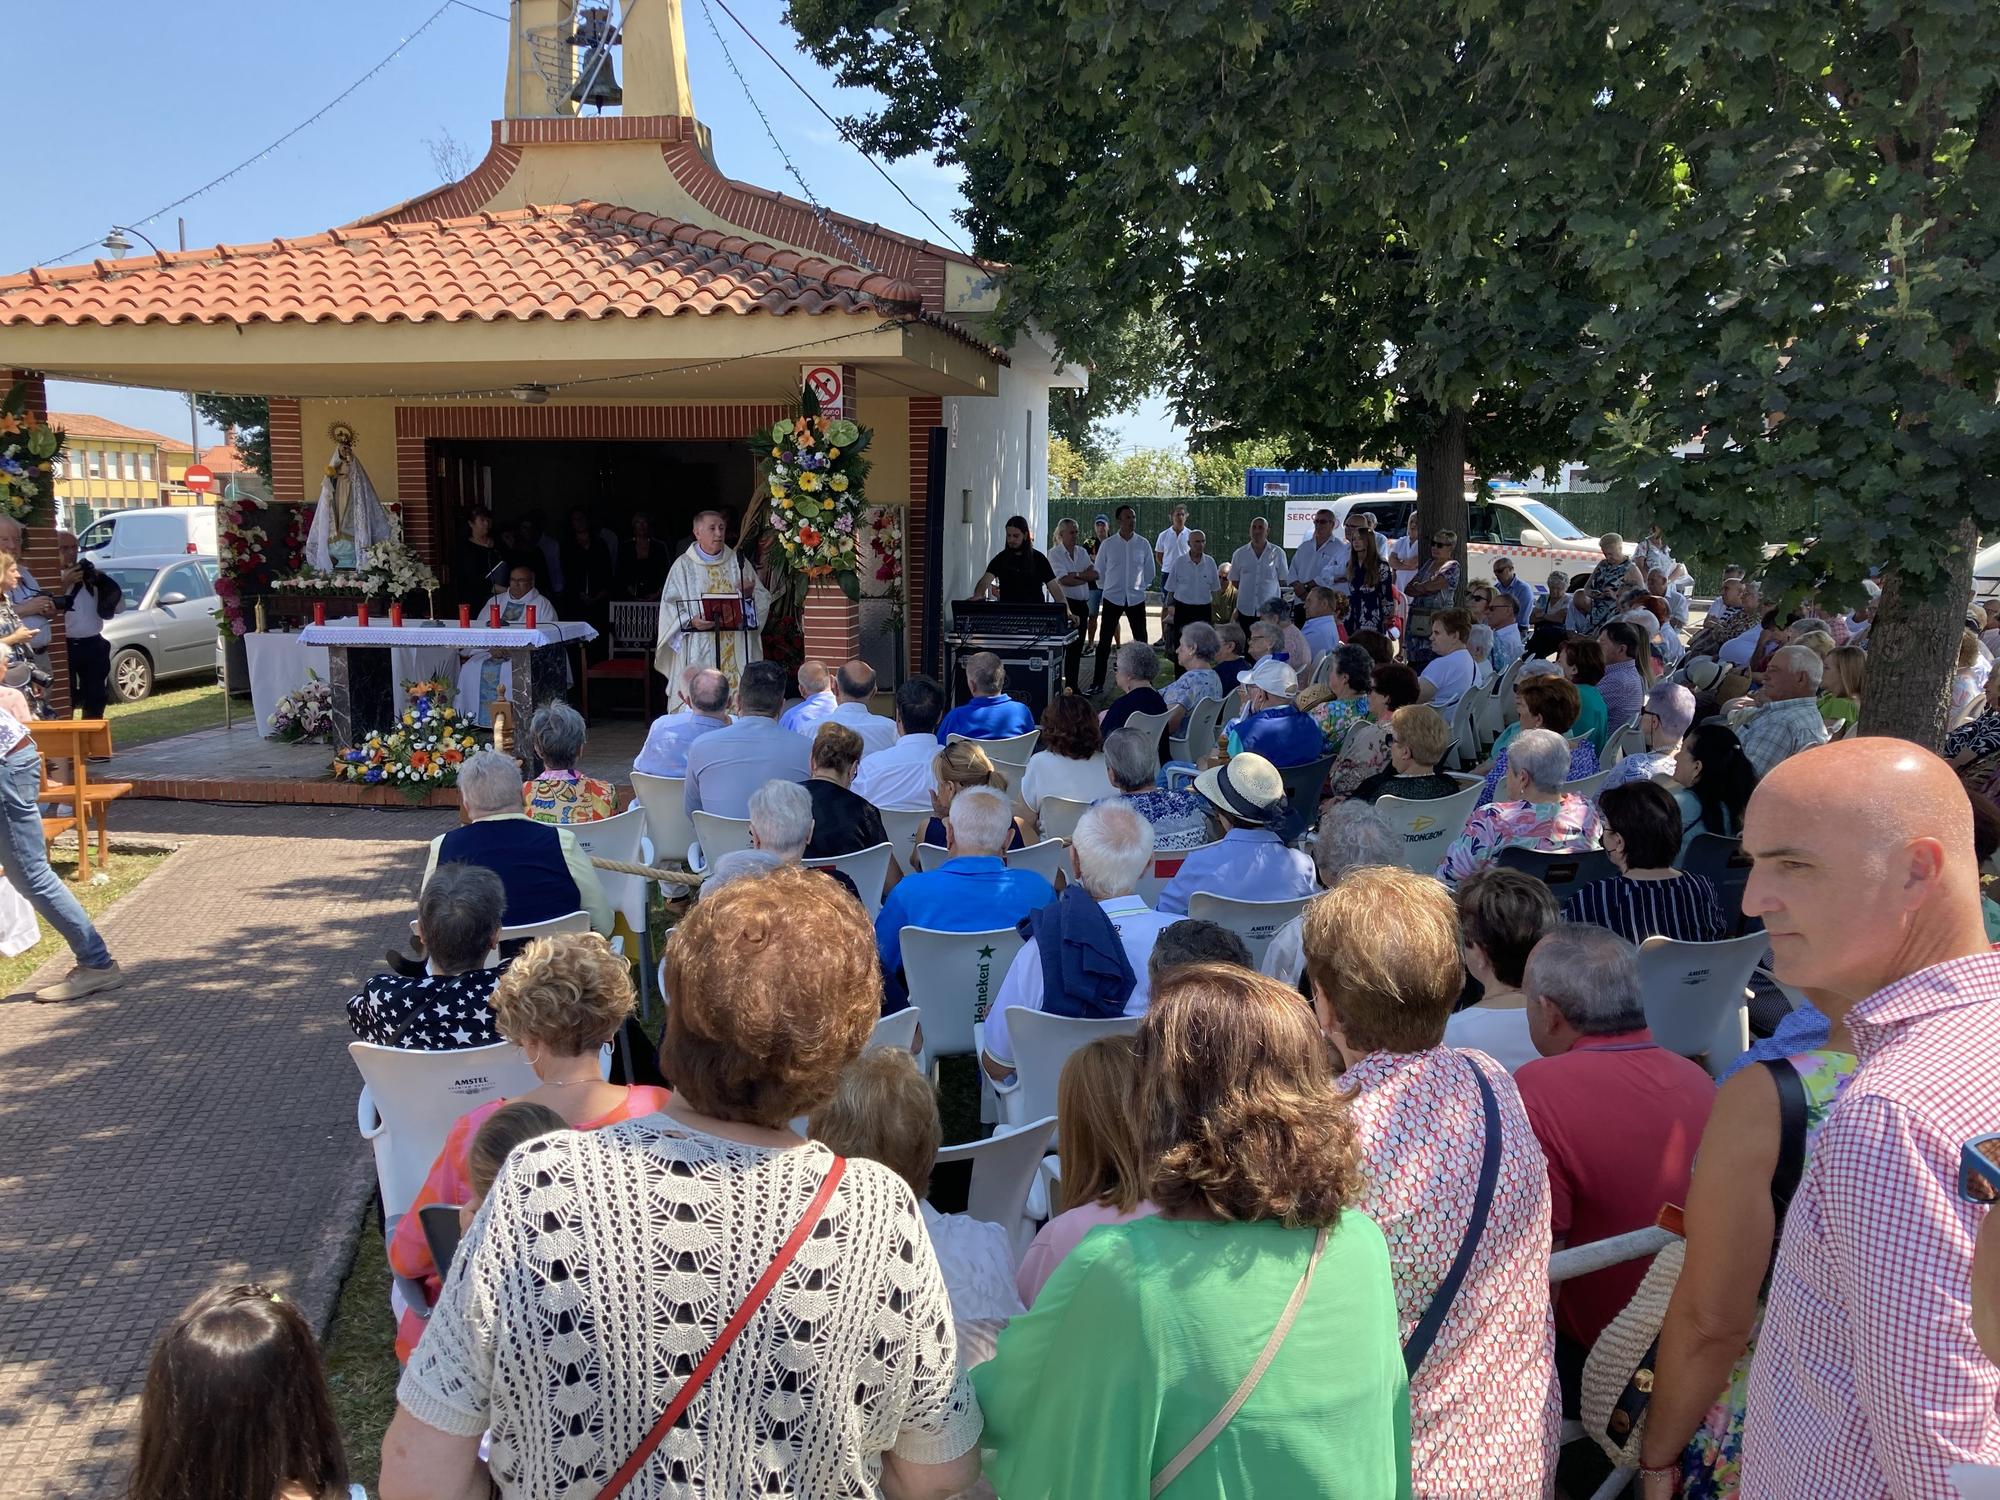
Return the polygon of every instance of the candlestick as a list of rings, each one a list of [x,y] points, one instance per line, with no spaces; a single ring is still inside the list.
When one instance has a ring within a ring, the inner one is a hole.
[[[531,629],[536,628],[536,616],[537,612],[535,604],[528,604],[525,611],[525,627]]]
[[[458,624],[461,629],[470,627],[470,605],[461,603],[458,608]]]
[[[489,628],[499,628],[501,624],[501,612],[499,604],[496,602],[489,605],[488,624]]]
[[[401,627],[403,623],[403,610],[400,601],[391,602],[389,613],[390,617],[390,623],[392,627]]]
[[[369,608],[365,600],[358,604],[357,618],[358,624],[362,627],[367,627],[370,623]]]
[[[255,633],[266,633],[266,622],[265,603],[260,597],[255,603],[254,611]]]
[[[324,625],[326,621],[326,607],[323,599],[313,602],[313,621],[315,625]]]

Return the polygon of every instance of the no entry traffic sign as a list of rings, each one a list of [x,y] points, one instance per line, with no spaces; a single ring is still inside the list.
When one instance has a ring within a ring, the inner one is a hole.
[[[184,487],[198,494],[205,494],[214,489],[216,484],[215,474],[204,465],[194,464],[187,469],[183,479]]]

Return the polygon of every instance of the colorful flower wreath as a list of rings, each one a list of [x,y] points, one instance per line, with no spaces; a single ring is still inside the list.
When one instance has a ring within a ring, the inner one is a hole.
[[[770,499],[769,522],[787,568],[810,579],[833,578],[851,599],[859,596],[857,547],[867,506],[863,492],[869,465],[863,456],[873,433],[847,418],[822,416],[816,394],[808,387],[802,389],[799,414],[750,439],[759,457]]]

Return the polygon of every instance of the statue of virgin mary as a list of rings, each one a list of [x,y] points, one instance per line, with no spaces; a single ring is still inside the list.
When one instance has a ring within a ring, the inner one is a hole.
[[[395,539],[394,525],[363,467],[353,453],[354,430],[344,423],[336,423],[329,432],[337,445],[326,467],[305,549],[306,562],[323,573],[356,568],[366,548]]]

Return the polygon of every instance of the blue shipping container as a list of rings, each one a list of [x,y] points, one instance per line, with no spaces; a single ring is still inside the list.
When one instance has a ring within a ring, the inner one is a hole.
[[[1303,471],[1266,468],[1251,468],[1246,471],[1245,496],[1259,499],[1267,493],[1284,493],[1292,495],[1340,495],[1381,492],[1400,486],[1414,489],[1417,475],[1414,468],[1387,470],[1376,468],[1351,468],[1334,471]],[[1266,491],[1267,483],[1287,486],[1283,491]]]

